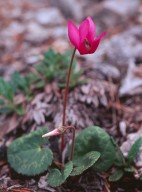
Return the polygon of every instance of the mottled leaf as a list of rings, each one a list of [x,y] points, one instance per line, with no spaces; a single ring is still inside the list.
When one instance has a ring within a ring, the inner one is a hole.
[[[81,157],[76,160],[76,164],[79,166],[74,167],[70,175],[72,176],[79,175],[89,168],[90,167],[99,159],[100,155],[100,153],[96,151],[91,151],[93,152],[90,152],[86,154],[82,157]]]
[[[73,164],[71,160],[70,162],[67,163],[61,171],[57,169],[52,169],[49,174],[48,177],[48,184],[53,187],[55,187],[59,186],[63,183],[65,182],[65,181],[69,176],[73,168]]]
[[[126,167],[125,166],[124,171],[131,173],[135,171],[133,167]]]
[[[123,170],[119,170],[114,173],[109,177],[109,181],[114,182],[118,181],[119,180],[123,177],[124,171]]]
[[[98,161],[94,164],[93,168],[98,171],[105,171],[111,167],[114,161],[115,157],[115,149],[112,143],[109,135],[101,128],[96,126],[91,126],[93,127],[89,127],[82,131],[77,137],[75,142],[74,159],[75,160],[80,157],[91,151],[98,151],[101,155]]]
[[[43,146],[47,143],[47,139],[43,139],[42,136],[44,134],[48,131],[47,130],[45,127],[44,129],[40,129],[36,131],[24,136],[17,139],[13,141],[11,145],[8,148],[8,155],[7,153],[8,158],[8,162],[9,162],[11,167],[17,172],[25,175],[32,176],[37,175],[47,170],[49,165],[51,165],[53,157],[52,151],[46,146]]]

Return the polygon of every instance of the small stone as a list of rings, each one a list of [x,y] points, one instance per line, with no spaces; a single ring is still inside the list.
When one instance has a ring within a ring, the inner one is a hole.
[[[120,76],[120,72],[119,69],[112,65],[106,63],[102,64],[98,63],[97,65],[96,63],[95,69],[96,69],[102,72],[103,74],[104,75],[108,77],[110,77],[115,80],[119,80]]]
[[[57,39],[53,42],[51,46],[53,49],[54,50],[55,50],[60,53],[64,53],[69,49],[69,45],[66,39],[64,38],[59,38]]]
[[[121,121],[119,124],[120,131],[122,135],[122,136],[126,136],[126,130],[127,126],[125,121]]]
[[[25,30],[26,28],[19,22],[13,22],[4,30],[4,34],[7,36],[14,36],[18,34],[20,34],[26,31]]]
[[[131,16],[135,15],[139,7],[139,3],[138,1],[130,0],[108,0],[104,2],[104,7],[109,9],[121,15],[122,16],[128,17]]]
[[[48,31],[50,37],[58,38],[61,37],[65,37],[63,38],[67,37],[67,28],[63,26],[59,26],[57,27],[49,28]]]
[[[49,36],[48,30],[44,28],[35,22],[29,22],[27,30],[28,32],[26,36],[26,40],[34,42],[39,42],[37,43],[45,41]]]
[[[32,55],[32,56],[27,57],[26,59],[26,63],[30,65],[34,64],[40,61],[40,60],[39,56]]]
[[[82,1],[75,0],[69,1],[71,0],[52,0],[54,3],[54,5],[60,8],[66,17],[74,18],[74,19],[78,20],[82,20],[85,15],[84,14],[84,10],[82,9],[88,5],[88,1],[86,0],[80,0]]]
[[[87,95],[86,100],[87,104],[91,104],[92,100],[92,97],[88,96]]]
[[[67,31],[66,27],[62,26],[54,27],[45,28],[37,23],[35,22],[30,22],[28,26],[28,30],[27,28],[28,34],[26,36],[26,40],[30,41],[35,43],[35,42],[39,43],[43,42],[51,37],[56,38],[63,37],[67,37]]]
[[[46,25],[52,25],[63,24],[65,20],[64,20],[63,16],[59,10],[60,9],[54,8],[47,8],[49,9],[45,9],[39,10],[36,14],[36,20],[39,24]]]

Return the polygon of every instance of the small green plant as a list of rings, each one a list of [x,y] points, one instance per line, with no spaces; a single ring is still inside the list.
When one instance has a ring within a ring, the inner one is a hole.
[[[74,167],[70,175],[73,176],[79,175],[81,174],[86,170],[92,166],[97,162],[100,157],[101,154],[99,152],[95,151],[90,151],[92,152],[89,152],[82,157],[81,155],[79,158],[78,157],[76,161],[74,161]]]
[[[42,135],[43,134],[48,131],[47,128],[43,128],[45,129],[40,129],[27,135],[21,137],[13,141],[11,145],[8,148],[8,152],[7,154],[8,160],[12,168],[17,172],[24,175],[32,176],[37,175],[47,170],[50,165],[52,164],[53,156],[52,151],[48,148],[47,143],[48,145],[48,141],[46,138],[46,140],[41,137]]]
[[[69,65],[71,53],[70,51],[65,53],[65,54],[56,53],[51,49],[50,49],[44,54],[44,58],[41,64],[37,65],[35,68],[40,76],[42,77],[41,79],[43,80],[43,84],[47,82],[51,82],[54,80],[56,80],[58,83],[59,87],[64,88],[65,86],[65,78]],[[78,84],[81,84],[85,82],[80,80],[79,79],[79,78],[83,71],[82,70],[76,71],[76,60],[74,60],[73,64],[71,77],[70,82],[70,87],[72,88]]]
[[[125,172],[129,173],[133,173],[134,172],[133,163],[138,154],[139,150],[142,145],[142,138],[140,138],[135,141],[135,142],[132,146],[129,152],[127,157],[124,157],[123,154],[120,149],[116,142],[113,140],[112,140],[115,146],[118,153],[114,162],[115,162],[115,166],[117,167],[116,171],[109,177],[109,181],[115,182],[122,178]]]
[[[29,94],[30,90],[30,83],[27,79],[27,78],[22,75],[18,72],[14,72],[11,76],[10,86],[12,87],[14,93],[16,94],[18,92],[26,94]]]
[[[51,49],[49,49],[44,55],[43,61],[39,64],[33,68],[34,73],[28,72],[25,76],[19,73],[20,72],[15,72],[11,75],[11,79],[8,81],[6,81],[2,78],[0,78],[0,113],[4,113],[8,114],[13,112],[19,114],[17,115],[22,115],[26,112],[25,111],[21,104],[16,104],[14,100],[14,97],[18,94],[24,94],[28,102],[33,96],[35,88],[36,89],[43,89],[47,83],[51,83],[52,81],[56,81],[58,84],[59,88],[64,88],[65,86],[65,77],[69,65],[69,61],[71,53],[72,52],[68,52],[64,54],[57,53],[55,52]],[[73,64],[70,86],[72,88],[79,84],[85,83],[87,81],[79,80],[79,79],[83,71],[83,70],[76,71],[76,61],[74,61]]]
[[[1,77],[0,79],[0,113],[3,113],[8,114],[14,111],[16,113],[19,115],[23,115],[24,114],[24,110],[22,106],[18,104],[15,104],[14,99],[14,91],[9,83],[4,80]]]
[[[112,143],[110,142],[110,138],[106,132],[102,129],[94,126],[95,127],[86,128],[83,132],[78,135],[76,144],[75,145],[75,155],[73,161],[70,161],[67,163],[60,169],[55,168],[55,163],[51,149],[48,148],[48,140],[41,137],[41,136],[48,131],[46,128],[35,131],[27,135],[21,137],[13,141],[11,145],[8,148],[7,154],[9,163],[12,168],[19,173],[24,175],[33,176],[43,173],[45,171],[49,171],[48,179],[48,184],[53,187],[56,187],[64,183],[66,179],[70,176],[74,176],[82,174],[83,172],[91,167],[96,168],[96,166],[99,171],[103,171],[109,168],[113,164],[115,153]],[[108,142],[107,146],[104,150],[101,146],[103,142]],[[85,134],[86,138],[84,139]]]
[[[70,162],[69,162],[66,164],[64,166],[61,170],[56,169],[52,169],[49,174],[48,177],[48,184],[53,187],[56,187],[61,185],[61,184],[65,182],[65,181],[69,176],[72,171],[73,167],[73,164],[71,160]]]
[[[74,160],[76,163],[76,159],[78,163],[78,158],[79,158],[92,151],[96,151],[100,153],[100,157],[98,161],[93,165],[93,168],[97,171],[105,171],[109,169],[112,165],[114,163],[115,155],[115,149],[111,141],[111,137],[101,128],[96,126],[91,126],[93,127],[89,127],[84,130],[77,136],[75,144],[74,153]],[[105,142],[105,146],[104,144]]]
[[[110,167],[116,166],[117,170],[109,177],[109,181],[113,182],[118,180],[122,178],[125,172],[133,173],[134,170],[132,165],[134,160],[138,154],[139,149],[142,145],[142,138],[139,138],[133,145],[131,149],[128,154],[127,158],[125,158],[115,142],[103,129],[98,127],[93,126],[85,129],[77,136],[75,145],[74,156],[73,161],[70,161],[64,165],[62,163],[60,168],[55,168],[56,162],[53,158],[53,153],[49,147],[49,140],[40,137],[48,131],[47,128],[40,129],[29,134],[21,137],[13,141],[11,145],[8,148],[7,155],[10,166],[17,172],[24,175],[33,176],[41,174],[45,171],[49,172],[47,179],[48,184],[53,187],[57,187],[64,183],[69,176],[73,177],[74,176],[82,174],[86,170],[90,168],[94,169],[97,172],[107,171]],[[103,145],[105,142],[105,146]],[[117,148],[117,150],[114,149]]]

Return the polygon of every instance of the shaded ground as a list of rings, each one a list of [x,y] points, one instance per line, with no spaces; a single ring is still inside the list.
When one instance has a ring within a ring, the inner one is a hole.
[[[94,124],[105,128],[116,140],[126,154],[130,147],[126,146],[128,142],[132,145],[136,139],[142,135],[142,75],[142,5],[137,1],[132,0],[112,1],[89,1],[85,0],[79,1],[74,0],[72,5],[68,6],[67,1],[60,0],[58,4],[54,1],[15,1],[0,1],[0,25],[1,29],[0,34],[0,73],[5,79],[9,79],[10,74],[17,70],[24,74],[43,59],[42,54],[50,47],[57,51],[63,53],[71,48],[67,35],[67,18],[69,17],[78,23],[90,14],[97,24],[97,35],[105,30],[108,34],[95,54],[82,57],[77,53],[77,60],[78,68],[84,69],[81,79],[87,79],[87,83],[83,85],[79,85],[70,90],[67,121],[77,127],[77,133],[82,129]],[[64,192],[72,191],[91,192],[108,191],[117,192],[121,191],[136,192],[142,191],[142,186],[141,182],[137,180],[137,175],[141,174],[142,158],[142,151],[135,163],[136,172],[134,176],[130,175],[126,175],[118,182],[113,184],[108,182],[107,177],[110,172],[97,175],[91,170],[85,173],[80,177],[70,179],[62,186],[56,189],[50,188],[46,182],[46,174],[32,178],[26,178],[16,173],[8,166],[6,158],[6,148],[13,139],[24,134],[44,126],[48,126],[50,130],[59,125],[61,121],[63,89],[59,89],[56,78],[51,84],[47,84],[42,90],[34,92],[34,96],[31,102],[23,102],[26,109],[26,115],[20,117],[15,115],[7,116],[1,114],[0,119],[0,186],[2,191],[19,191],[23,192],[32,191],[60,191]],[[56,138],[52,142],[55,149],[59,148]]]

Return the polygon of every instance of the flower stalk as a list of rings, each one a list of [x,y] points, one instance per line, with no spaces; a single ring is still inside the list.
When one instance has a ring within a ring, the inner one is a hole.
[[[66,112],[67,102],[69,87],[69,85],[71,73],[73,63],[74,55],[75,57],[76,48],[75,48],[72,55],[69,68],[67,76],[67,79],[65,89],[64,97],[63,110],[62,122],[62,126],[65,126],[66,120]],[[63,152],[64,146],[65,144],[63,143],[65,143],[64,139],[65,141],[64,137],[64,134],[62,134],[61,137],[61,151]]]

